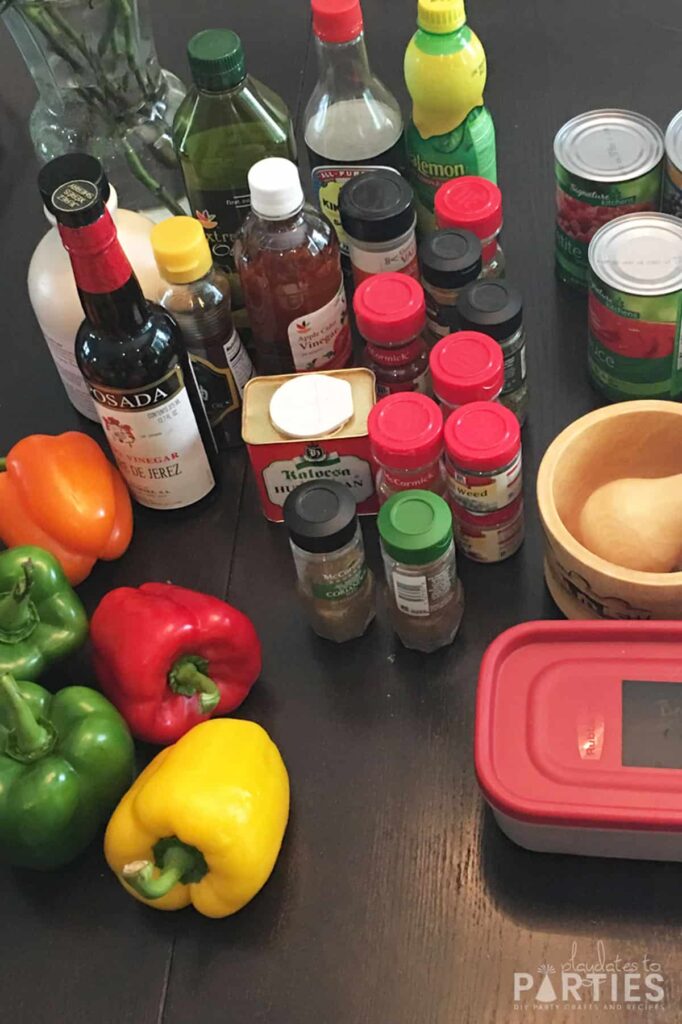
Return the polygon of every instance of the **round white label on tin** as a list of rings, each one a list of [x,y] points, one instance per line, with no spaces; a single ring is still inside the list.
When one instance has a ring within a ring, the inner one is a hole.
[[[293,438],[318,438],[334,433],[352,418],[354,410],[351,385],[347,381],[324,374],[306,374],[292,378],[276,390],[270,401],[269,413],[272,424],[281,434]]]

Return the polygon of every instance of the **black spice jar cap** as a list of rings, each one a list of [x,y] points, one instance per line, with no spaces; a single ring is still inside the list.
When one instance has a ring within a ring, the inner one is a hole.
[[[395,171],[377,170],[362,173],[350,179],[341,190],[339,201],[340,217],[343,228],[351,238],[368,242],[381,242],[396,238],[408,231],[413,226],[415,218],[413,190],[407,181]]]
[[[314,553],[332,552],[343,547],[353,539],[357,524],[357,510],[355,500],[349,488],[334,481],[320,480],[302,484],[287,496],[283,509],[284,521],[289,531],[291,540],[301,549]]]
[[[38,186],[44,205],[49,213],[56,217],[56,213],[52,203],[52,198],[56,190],[61,186],[74,181],[86,181],[96,186],[102,198],[104,205],[108,201],[110,193],[110,186],[102,164],[97,158],[85,153],[69,153],[55,158],[42,167],[38,175]]]
[[[523,304],[520,292],[505,280],[480,280],[467,285],[458,297],[457,308],[462,329],[482,331],[498,341],[503,340],[515,333],[522,324],[523,312]]]
[[[459,289],[478,278],[482,267],[482,248],[480,240],[472,232],[462,229],[447,229],[432,232],[425,237],[419,247],[419,258],[423,279],[434,286],[447,289]]]

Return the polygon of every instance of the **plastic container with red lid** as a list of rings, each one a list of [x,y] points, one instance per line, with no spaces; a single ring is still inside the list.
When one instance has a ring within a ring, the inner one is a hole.
[[[474,331],[460,331],[442,338],[431,350],[429,362],[434,393],[443,406],[447,414],[468,403],[482,401],[497,402],[504,383],[504,357],[500,345],[486,334]]]
[[[447,491],[443,453],[443,416],[440,407],[425,394],[402,392],[382,398],[371,410],[368,421],[371,452],[378,466],[376,489],[381,504],[394,493],[414,489],[428,490],[445,497]]]
[[[441,185],[435,195],[434,206],[436,222],[440,228],[463,228],[472,232],[481,240],[483,264],[481,276],[485,278],[505,276],[505,259],[498,238],[503,222],[502,195],[499,186],[485,178],[467,175],[452,179]]]
[[[517,499],[522,490],[522,451],[520,427],[516,416],[504,406],[488,402],[476,402],[462,407],[447,419],[444,434],[450,500],[473,513],[489,513],[504,508]]]
[[[427,347],[423,335],[426,319],[425,297],[421,283],[402,273],[390,272],[369,277],[356,288],[353,304],[358,330],[367,343],[367,364],[375,373],[377,380],[377,392],[380,396],[406,391],[416,391],[428,394],[431,388]]]
[[[529,622],[506,631],[491,644],[484,656],[479,674],[475,731],[475,765],[479,784],[502,830],[517,844],[532,850],[571,854],[682,861],[682,622],[606,621]]]

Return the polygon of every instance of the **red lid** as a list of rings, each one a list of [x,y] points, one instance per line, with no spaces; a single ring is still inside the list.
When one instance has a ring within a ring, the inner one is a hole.
[[[516,499],[507,506],[488,513],[475,513],[465,508],[456,501],[452,501],[451,506],[453,517],[459,520],[462,524],[483,529],[501,526],[514,520],[520,511],[522,511],[523,501],[522,495],[518,495]]]
[[[424,394],[410,392],[401,392],[382,398],[371,410],[368,419],[368,429],[373,456],[379,463],[400,469],[417,469],[435,461],[441,455],[443,444],[443,414],[437,403]]]
[[[511,628],[496,639],[484,655],[479,675],[475,727],[475,765],[480,786],[492,807],[520,822],[561,826],[682,831],[682,746],[679,725],[682,702],[682,621],[630,621],[531,622]]]
[[[453,463],[460,468],[483,471],[499,469],[509,464],[520,450],[521,444],[520,426],[514,413],[498,403],[486,402],[475,402],[464,406],[452,413],[446,422],[444,434],[446,450]]]
[[[501,392],[504,380],[504,360],[501,346],[487,335],[474,331],[460,331],[442,338],[432,349],[429,362],[435,394],[443,401],[452,406],[457,406],[472,402],[493,400]]]
[[[353,305],[358,329],[365,339],[381,344],[402,344],[423,330],[426,319],[425,300],[422,286],[417,280],[402,273],[392,272],[370,276],[358,286],[354,294]]]
[[[359,0],[311,0],[313,16],[313,30],[316,36],[324,42],[335,43],[344,43],[356,38],[363,30],[363,18]]]
[[[502,195],[498,186],[487,179],[476,176],[463,176],[446,181],[436,192],[434,206],[437,225],[442,228],[464,228],[470,230],[480,239],[484,240],[495,234],[502,227]]]

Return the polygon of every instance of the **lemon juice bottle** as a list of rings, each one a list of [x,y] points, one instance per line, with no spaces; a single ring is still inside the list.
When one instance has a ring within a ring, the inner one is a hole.
[[[404,63],[405,81],[413,103],[412,117],[407,129],[406,138],[410,169],[409,174],[415,193],[419,226],[422,231],[432,230],[435,225],[433,210],[435,192],[444,181],[464,175],[478,175],[496,182],[495,130],[492,118],[483,101],[487,70],[485,53],[481,42],[467,24],[463,0],[418,0],[417,31],[408,44]]]

